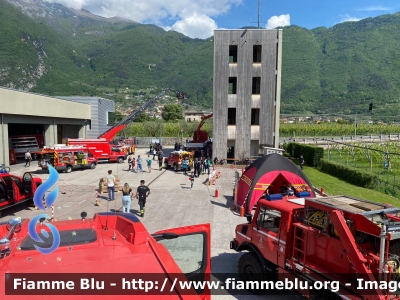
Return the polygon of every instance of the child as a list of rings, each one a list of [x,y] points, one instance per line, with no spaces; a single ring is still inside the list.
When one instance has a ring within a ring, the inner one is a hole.
[[[147,162],[148,171],[150,174],[151,171],[152,159],[151,160],[150,155],[148,155]]]
[[[155,146],[153,149],[153,160],[155,160],[155,157],[157,153],[156,148]]]
[[[132,171],[135,172],[137,171],[135,171],[136,161],[134,157],[132,159],[132,164],[131,162],[132,166]]]
[[[192,189],[194,181],[195,175],[194,177],[194,172],[192,171],[190,176],[189,179],[191,181],[191,185],[190,189]]]

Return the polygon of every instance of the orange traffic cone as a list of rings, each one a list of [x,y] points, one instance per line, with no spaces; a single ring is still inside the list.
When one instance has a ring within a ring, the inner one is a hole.
[[[241,206],[240,209],[240,216],[243,217],[244,217],[245,210],[243,206]]]

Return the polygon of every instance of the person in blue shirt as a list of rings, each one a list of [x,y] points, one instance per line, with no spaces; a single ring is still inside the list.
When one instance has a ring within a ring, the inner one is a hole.
[[[137,162],[137,174],[140,169],[142,173],[144,172],[142,166],[142,157],[141,159],[140,155],[138,155]]]
[[[182,174],[187,175],[187,170],[189,166],[189,160],[186,156],[182,162],[182,169],[184,173]]]

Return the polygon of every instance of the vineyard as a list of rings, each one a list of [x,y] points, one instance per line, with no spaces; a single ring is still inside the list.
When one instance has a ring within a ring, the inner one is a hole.
[[[160,120],[151,121],[131,123],[128,128],[124,130],[123,135],[127,136],[148,137],[154,137],[158,136],[163,137],[192,137],[194,130],[198,127],[198,122],[187,122],[183,121],[175,122],[164,122]],[[311,123],[305,124],[280,124],[280,138],[291,137],[312,137],[343,136],[350,136],[354,135],[354,124],[324,123],[317,124]],[[357,125],[357,135],[367,135],[400,134],[400,125],[374,124],[367,124],[361,123]],[[202,129],[208,132],[211,137],[212,135],[212,121],[208,121],[203,125]]]
[[[297,123],[293,124],[280,124],[280,137],[311,137],[334,136],[349,136],[354,135],[355,129],[354,124],[325,123],[312,123],[302,124]],[[357,135],[368,135],[391,134],[396,134],[400,133],[400,124],[367,124],[361,123],[357,125]]]
[[[325,148],[324,159],[326,160],[335,162],[367,172],[371,172],[378,176],[379,179],[385,181],[385,185],[389,185],[387,188],[392,191],[392,194],[397,194],[400,187],[399,185],[400,173],[400,143],[398,142],[375,143],[361,142],[350,143],[346,144],[337,142],[330,142]]]
[[[156,121],[136,122],[131,123],[121,134],[125,136],[148,137],[184,137],[182,138],[192,137],[195,130],[200,122],[188,122],[184,121],[174,122],[164,122],[160,120]],[[208,121],[202,126],[202,130],[204,130],[208,132],[211,137],[212,135],[212,122]]]

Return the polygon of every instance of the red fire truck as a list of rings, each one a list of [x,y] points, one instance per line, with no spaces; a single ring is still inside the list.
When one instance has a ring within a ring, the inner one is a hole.
[[[113,144],[116,135],[130,123],[143,113],[147,107],[151,105],[169,89],[164,89],[161,93],[148,101],[138,109],[116,124],[111,128],[102,134],[96,139],[68,139],[67,145],[75,145],[86,146],[93,154],[99,162],[114,162],[123,163],[127,156],[131,152],[135,152],[136,147],[135,143],[136,139],[127,139],[128,145],[116,144],[118,145]]]
[[[181,283],[210,281],[210,224],[201,224],[165,230],[150,234],[134,214],[109,212],[96,213],[93,218],[86,218],[86,212],[81,212],[81,220],[54,221],[52,225],[59,235],[59,247],[52,252],[45,255],[39,252],[36,247],[48,248],[53,247],[54,239],[48,238],[52,232],[45,220],[35,220],[12,218],[8,222],[0,223],[0,277],[3,281],[0,285],[0,298],[4,300],[41,299],[45,298],[62,300],[81,299],[89,300],[100,299],[118,300],[139,299],[164,299],[207,300],[211,299],[209,287],[200,287],[182,288]],[[32,290],[25,290],[20,286],[14,286],[15,278],[24,278],[25,282],[51,281],[74,282],[74,289]],[[105,284],[99,288],[82,289],[82,279],[87,280]],[[44,243],[38,243],[29,235],[32,231],[31,221],[35,223],[34,231]],[[132,280],[146,281],[148,290],[143,289]]]
[[[80,146],[68,146],[60,145],[62,146],[51,147],[47,147],[43,148],[41,152],[34,152],[42,157],[38,160],[38,166],[42,168],[47,170],[49,164],[53,166],[56,170],[60,171],[64,171],[69,174],[73,169],[77,169],[86,168],[95,169],[97,164],[97,160],[94,156],[86,147]]]
[[[110,143],[110,140],[103,138],[96,139],[68,139],[67,144],[69,146],[83,146],[87,148],[91,152],[98,162],[115,162],[122,163],[126,160],[128,153],[128,148],[124,147],[119,147]]]
[[[400,277],[400,209],[387,204],[376,203],[343,195],[339,196],[312,198],[299,198],[295,196],[273,197],[259,200],[254,217],[248,214],[248,223],[237,225],[235,230],[236,236],[230,245],[231,249],[247,252],[239,258],[238,267],[239,274],[244,281],[262,281],[272,279],[307,282],[302,288],[294,288],[308,298],[316,299],[387,300],[400,299],[399,281]],[[322,282],[324,287],[317,285]],[[363,285],[370,282],[372,285]]]

